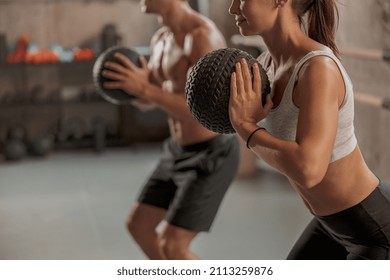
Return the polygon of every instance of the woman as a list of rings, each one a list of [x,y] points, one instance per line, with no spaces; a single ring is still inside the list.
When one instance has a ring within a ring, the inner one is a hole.
[[[267,103],[262,107],[260,93],[261,83],[258,66],[251,69],[255,77],[252,82],[246,60],[239,61],[231,78],[231,95],[229,111],[232,124],[239,135],[253,152],[286,176],[314,217],[290,252],[288,259],[390,259],[390,188],[383,185],[367,166],[355,138],[353,122],[354,111],[352,84],[345,70],[338,59],[338,51],[335,41],[335,28],[337,21],[337,8],[334,0],[233,0],[229,12],[235,16],[236,23],[242,35],[261,35],[269,51],[261,55],[258,59],[267,71],[272,83],[272,93],[267,99]],[[307,16],[307,32],[302,28],[304,16]]]

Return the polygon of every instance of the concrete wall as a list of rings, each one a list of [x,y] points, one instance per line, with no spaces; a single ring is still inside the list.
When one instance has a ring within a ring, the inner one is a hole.
[[[119,33],[123,38],[123,43],[129,45],[148,45],[151,36],[158,26],[155,16],[144,15],[139,11],[139,0],[0,0],[0,32],[6,34],[8,43],[14,42],[21,33],[29,33],[33,41],[43,48],[48,47],[55,42],[67,47],[71,47],[96,42],[104,25],[110,23],[114,23]],[[337,38],[341,49],[349,47],[379,50],[390,49],[390,0],[339,0],[340,16],[340,23]],[[388,166],[390,162],[390,136],[389,131],[390,111],[356,102],[356,116],[355,120],[357,137],[361,148],[369,166],[382,178],[390,181],[390,174]],[[356,90],[380,97],[390,97],[389,83],[390,71],[390,63],[348,56],[343,56],[342,60],[353,81]],[[233,34],[237,33],[233,18],[227,13],[231,0],[211,0],[208,5],[209,16],[223,32],[227,39]]]

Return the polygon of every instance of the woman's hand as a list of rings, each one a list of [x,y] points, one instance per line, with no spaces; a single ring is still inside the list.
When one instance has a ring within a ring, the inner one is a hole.
[[[139,60],[140,60],[141,67],[138,67],[124,55],[119,53],[115,53],[114,56],[118,62],[106,62],[103,66],[107,69],[102,71],[102,75],[106,78],[112,80],[104,83],[103,86],[107,89],[120,89],[126,92],[131,95],[138,97],[145,98],[145,88],[149,83],[149,71],[145,57],[140,56]]]
[[[258,122],[265,118],[269,113],[273,105],[271,98],[268,94],[264,107],[262,104],[261,81],[260,69],[255,62],[252,67],[253,79],[253,83],[251,77],[246,59],[242,59],[238,64],[237,62],[235,72],[231,75],[230,90],[229,115],[233,127],[239,135],[245,138],[247,133],[252,130],[256,126]]]

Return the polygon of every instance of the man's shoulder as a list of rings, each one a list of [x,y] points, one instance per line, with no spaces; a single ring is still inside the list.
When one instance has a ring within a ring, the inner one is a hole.
[[[206,28],[198,28],[193,30],[186,35],[184,47],[185,54],[190,58],[190,60],[194,62],[208,53],[213,50],[221,48],[226,47],[226,42],[222,34]]]
[[[220,30],[212,23],[206,22],[195,27],[189,32],[187,33],[186,37],[190,37],[193,42],[193,46],[194,45],[201,48],[209,48],[213,49],[215,48],[224,47],[226,43],[225,39]]]
[[[210,23],[205,22],[205,23],[195,26],[192,30],[187,33],[191,35],[191,36],[195,38],[198,37],[209,37],[209,36],[220,32],[217,28],[217,27]]]

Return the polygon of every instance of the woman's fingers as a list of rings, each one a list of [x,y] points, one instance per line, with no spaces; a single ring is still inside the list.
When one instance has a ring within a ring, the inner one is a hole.
[[[230,84],[229,117],[234,128],[236,129],[243,124],[255,124],[266,117],[273,106],[272,100],[268,94],[267,101],[263,108],[261,101],[262,97],[261,90],[261,79],[259,66],[253,66],[250,70],[246,62],[240,61],[236,66],[235,72],[231,75]],[[250,73],[252,71],[254,77],[253,82]]]
[[[243,57],[240,61],[243,80],[245,92],[249,93],[252,88],[252,80],[250,71],[248,65],[247,60],[244,58]]]
[[[230,85],[230,98],[234,97],[233,98],[237,95],[237,87],[236,74],[234,71],[231,76]]]
[[[242,67],[239,61],[237,64],[236,62],[236,72],[235,70],[236,76],[237,95],[240,95],[244,93],[245,91],[244,82],[241,67],[242,69]]]
[[[257,95],[261,95],[261,79],[259,67],[257,63],[254,63],[252,67],[253,75],[253,84],[252,89]]]
[[[249,68],[248,63],[245,59],[241,59],[239,63],[236,64],[237,82],[238,94],[251,94],[253,91],[257,96],[261,96],[261,78],[259,66],[255,63],[253,64],[251,69]],[[253,79],[252,80],[251,70],[253,75]]]

